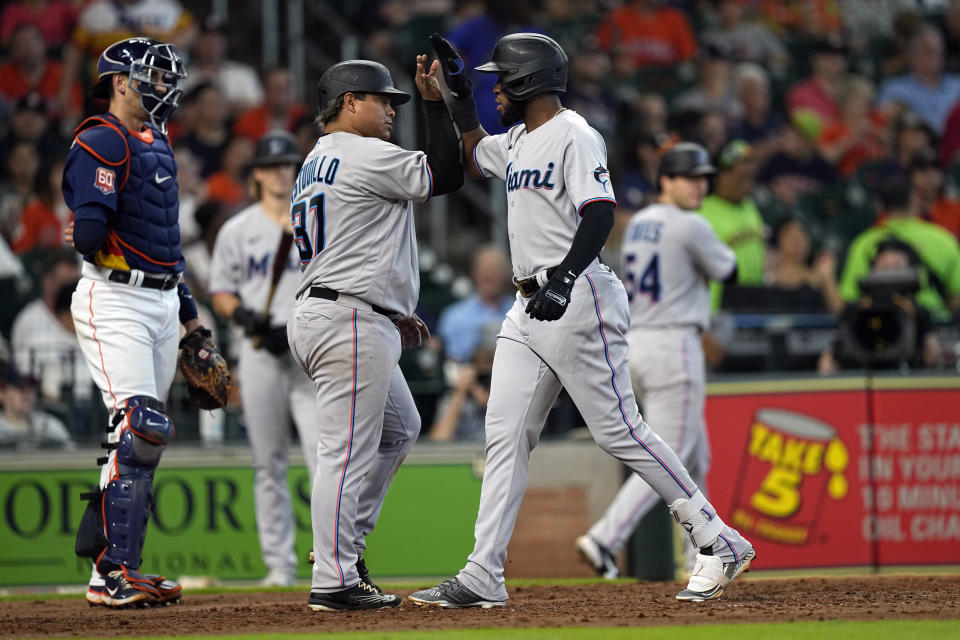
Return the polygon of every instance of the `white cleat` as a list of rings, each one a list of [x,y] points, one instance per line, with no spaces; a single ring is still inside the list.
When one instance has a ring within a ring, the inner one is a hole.
[[[755,551],[751,548],[738,559],[738,561],[725,563],[717,556],[708,556],[697,554],[694,570],[689,580],[687,587],[677,594],[676,599],[681,601],[700,602],[719,598],[723,594],[726,587],[734,579],[749,568],[751,562],[755,557]]]
[[[594,568],[598,575],[606,579],[611,580],[618,578],[620,574],[614,556],[608,549],[597,542],[588,535],[584,535],[577,538],[576,543],[576,547],[581,557]]]

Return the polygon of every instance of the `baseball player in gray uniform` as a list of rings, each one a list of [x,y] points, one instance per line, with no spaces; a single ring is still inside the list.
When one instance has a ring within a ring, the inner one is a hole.
[[[319,435],[315,422],[316,404],[312,382],[292,359],[287,343],[286,326],[299,275],[299,258],[289,230],[289,195],[302,158],[296,138],[285,131],[265,133],[256,144],[251,175],[258,201],[229,219],[218,233],[213,251],[210,283],[214,309],[221,316],[232,320],[243,330],[238,367],[240,395],[253,458],[256,519],[263,561],[269,571],[264,586],[289,586],[295,583],[296,554],[294,548],[295,525],[286,477],[291,440],[290,417],[296,424],[304,457],[312,478]]]
[[[514,125],[505,134],[488,136],[478,124],[470,86],[463,73],[463,61],[450,44],[438,36],[431,37],[453,97],[452,114],[463,136],[464,164],[472,177],[499,177],[506,180],[509,238],[514,276],[519,291],[498,335],[486,421],[486,460],[473,550],[458,576],[408,596],[414,603],[441,607],[500,606],[507,601],[503,572],[508,544],[526,485],[529,456],[537,443],[547,415],[561,388],[566,388],[599,445],[638,473],[664,498],[703,556],[704,563],[677,598],[696,601],[718,597],[755,555],[750,544],[720,519],[673,451],[642,420],[634,398],[627,362],[628,301],[622,283],[597,257],[613,224],[615,202],[607,169],[604,140],[581,116],[561,106],[558,94],[566,89],[567,56],[555,41],[540,34],[522,33],[504,36],[493,49],[492,61],[476,69],[500,75],[494,92],[503,125]]]
[[[395,88],[388,70],[381,63],[351,59],[328,68],[319,81],[320,122],[324,131],[298,174],[291,198],[291,217],[302,272],[288,329],[292,355],[313,380],[318,405],[314,419],[320,435],[311,505],[315,558],[309,606],[315,610],[366,609],[400,606],[397,595],[383,594],[356,565],[394,475],[418,435],[421,421],[398,364],[402,346],[417,345],[430,334],[414,311],[420,288],[412,201],[420,202],[461,187],[464,178],[453,123],[441,99],[424,103],[429,119],[427,152],[405,150],[389,142],[396,107],[411,97]],[[434,76],[419,75],[418,87],[429,81],[438,86]]]
[[[658,202],[634,214],[624,234],[621,258],[631,317],[628,335],[630,370],[635,392],[642,401],[645,416],[656,428],[658,434],[673,450],[703,494],[710,455],[704,420],[705,369],[700,334],[709,327],[709,280],[726,281],[736,276],[736,259],[732,250],[719,239],[706,219],[696,213],[708,188],[708,176],[715,172],[706,150],[700,145],[683,141],[667,150],[661,157],[658,174],[660,193]],[[575,543],[580,553],[604,578],[613,579],[620,574],[614,558],[644,515],[654,507],[660,496],[639,476],[632,473],[602,517]],[[687,571],[694,570],[696,549],[689,545]]]

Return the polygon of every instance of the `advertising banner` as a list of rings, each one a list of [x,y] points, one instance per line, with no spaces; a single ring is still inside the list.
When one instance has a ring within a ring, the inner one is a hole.
[[[261,557],[253,504],[253,470],[247,467],[182,468],[160,465],[154,485],[156,503],[149,522],[142,567],[149,572],[177,578],[184,576],[208,576],[226,580],[255,580],[267,575]],[[473,545],[473,526],[480,495],[480,479],[470,464],[406,465],[400,469],[382,510],[377,529],[368,537],[367,560],[380,576],[445,575],[458,570]],[[86,504],[79,496],[97,482],[98,471],[52,470],[0,471],[0,585],[85,584],[92,568],[89,560],[74,556],[75,534]],[[309,476],[304,465],[289,468],[288,483],[296,524],[297,575],[302,579],[311,576],[306,556],[312,544]]]
[[[875,379],[873,392],[868,394],[863,383],[823,381],[819,384],[778,383],[711,385],[705,411],[713,455],[708,485],[711,500],[722,516],[754,543],[758,556],[757,568],[784,568],[886,564],[960,564],[960,475],[960,381],[955,379],[934,389],[908,388],[924,384],[924,379]]]

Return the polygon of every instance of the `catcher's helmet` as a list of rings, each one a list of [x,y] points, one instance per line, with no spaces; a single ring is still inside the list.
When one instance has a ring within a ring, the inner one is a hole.
[[[255,145],[254,156],[250,166],[290,165],[299,165],[303,159],[297,139],[290,133],[282,130],[275,130],[266,133],[259,138]]]
[[[477,67],[477,71],[489,73],[503,73],[501,80],[501,90],[511,101],[523,101],[535,95],[546,92],[566,92],[568,57],[559,44],[547,36],[534,33],[518,33],[502,37],[495,46],[490,62]]]
[[[138,37],[122,40],[111,45],[102,52],[97,64],[98,81],[89,89],[92,97],[105,99],[109,97],[108,87],[111,81],[111,76],[118,73],[129,74],[131,65],[134,61],[142,59],[148,48],[158,43],[153,38]]]
[[[114,74],[122,73],[137,81],[136,86],[130,84],[130,89],[140,96],[140,102],[153,125],[165,133],[167,120],[178,106],[182,94],[181,81],[187,75],[179,53],[173,45],[160,43],[150,38],[139,37],[122,40],[111,45],[102,53],[98,62],[98,82],[89,90],[92,96],[98,98],[109,98],[108,88]]]
[[[658,169],[658,176],[697,176],[712,175],[717,172],[710,160],[709,154],[703,146],[690,142],[680,142],[669,149],[660,158]]]
[[[322,76],[318,84],[319,105],[322,110],[329,101],[347,92],[358,92],[382,94],[389,95],[393,104],[398,105],[404,104],[410,100],[410,95],[397,89],[394,85],[390,71],[383,65],[374,61],[364,60],[349,60],[335,64],[327,69]]]

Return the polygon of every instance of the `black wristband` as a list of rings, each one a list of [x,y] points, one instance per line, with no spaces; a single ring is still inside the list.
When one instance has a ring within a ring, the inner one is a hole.
[[[480,128],[476,105],[473,98],[472,91],[468,94],[454,99],[452,103],[452,117],[460,132],[463,133]]]
[[[445,102],[442,100],[424,100],[423,103],[425,112],[428,117],[434,116],[439,117],[450,117]]]

